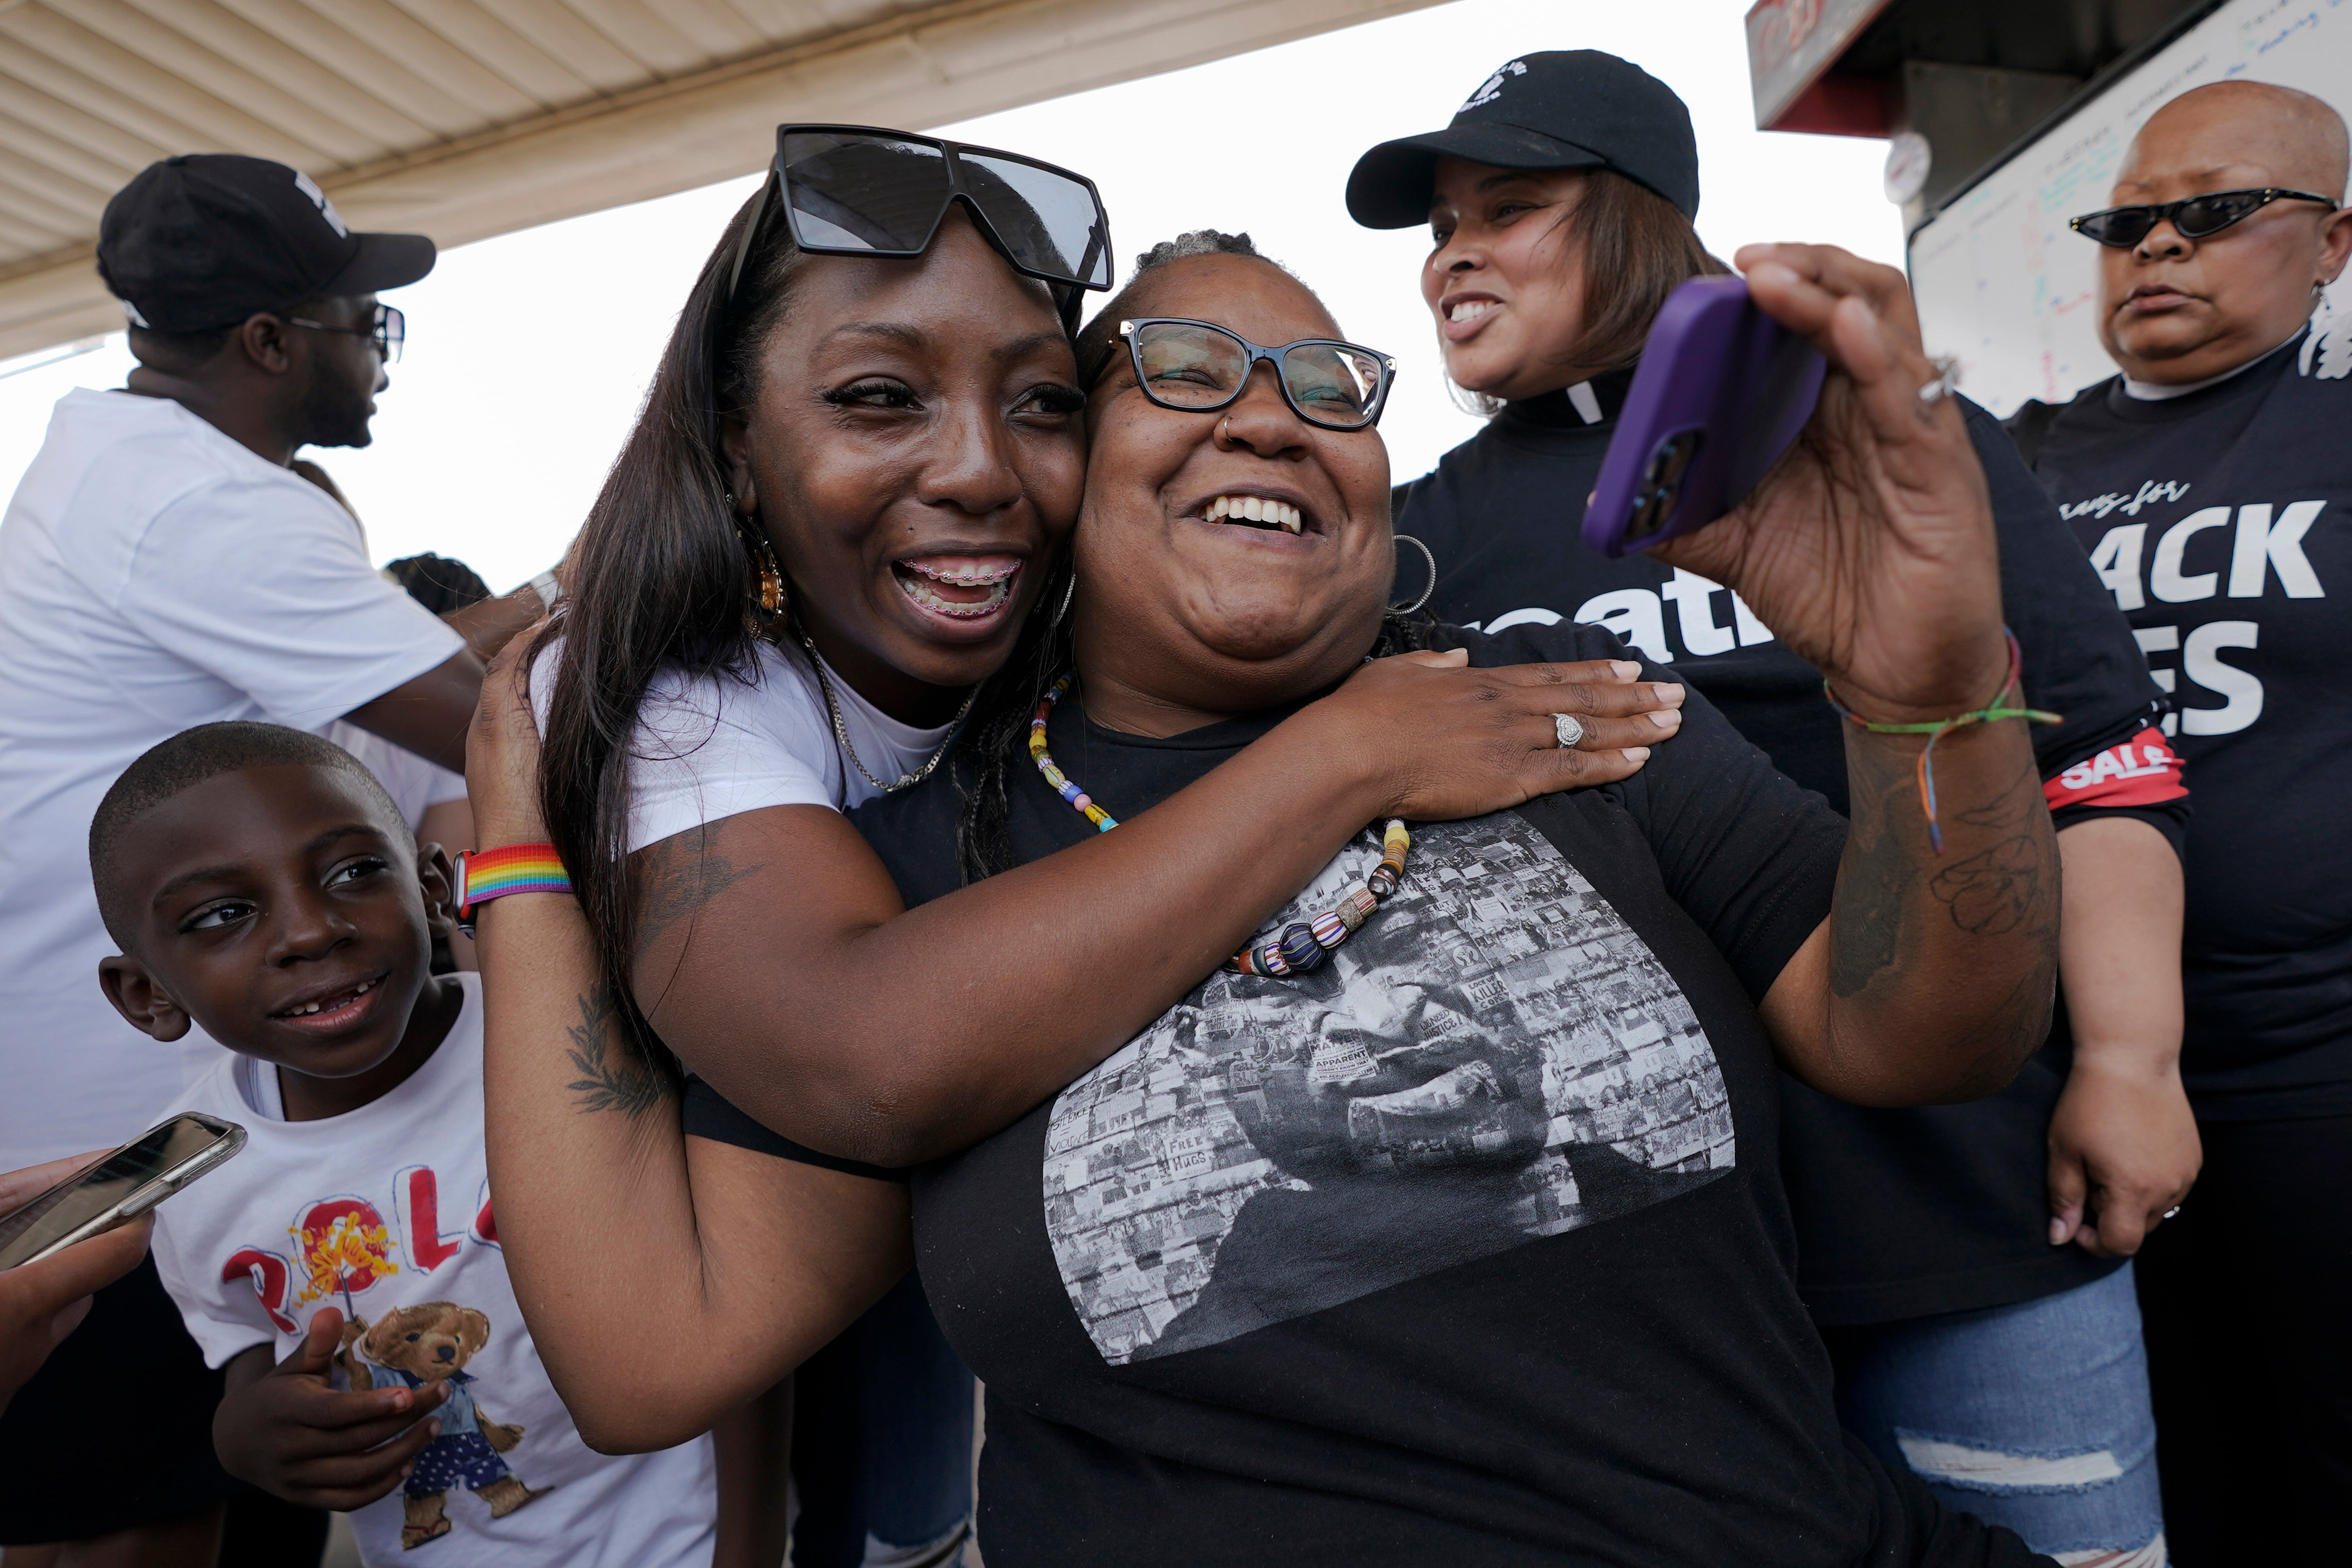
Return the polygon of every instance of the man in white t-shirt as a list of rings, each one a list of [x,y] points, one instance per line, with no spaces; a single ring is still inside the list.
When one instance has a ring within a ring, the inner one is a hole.
[[[402,322],[374,292],[417,280],[435,261],[425,237],[352,233],[306,175],[259,159],[208,154],[171,159],[146,169],[107,205],[99,245],[100,271],[124,303],[138,365],[122,392],[74,391],[58,405],[43,445],[0,521],[0,1170],[115,1144],[136,1135],[184,1087],[191,1051],[137,1039],[104,1005],[91,981],[107,942],[82,851],[92,811],[110,781],[162,739],[205,721],[260,718],[314,731],[343,719],[432,762],[457,770],[485,655],[539,612],[538,595],[495,602],[444,621],[375,573],[352,514],[288,466],[304,445],[362,446]],[[0,1431],[0,1544],[81,1540],[211,1510],[225,1486],[206,1440],[201,1367],[145,1267],[100,1295],[90,1321],[13,1403]],[[119,1424],[77,1358],[100,1355],[108,1369],[193,1412],[179,1423]],[[40,1455],[114,1453],[109,1467],[44,1469]]]
[[[442,1568],[544,1563],[577,1568],[709,1568],[718,1515],[713,1440],[707,1436],[660,1452],[613,1458],[587,1448],[541,1363],[504,1265],[484,1152],[483,1012],[476,976],[429,974],[430,936],[449,921],[446,858],[424,856],[371,772],[319,736],[271,724],[227,723],[184,731],[136,760],[102,799],[87,841],[103,909],[121,952],[87,980],[137,1029],[164,1042],[205,1030],[213,1064],[171,1110],[205,1112],[247,1129],[239,1153],[157,1208],[152,1245],[158,1272],[210,1363],[226,1367],[228,1390],[214,1426],[222,1458],[236,1475],[286,1500],[350,1511],[363,1562],[383,1568],[420,1547]]]

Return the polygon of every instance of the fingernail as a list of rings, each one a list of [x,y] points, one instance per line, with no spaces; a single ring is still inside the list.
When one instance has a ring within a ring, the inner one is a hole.
[[[1796,281],[1798,276],[1793,269],[1780,262],[1769,259],[1757,260],[1748,270],[1747,279],[1751,283],[1761,281],[1774,284]]]
[[[1645,761],[1651,753],[1651,748],[1645,747],[1624,748],[1621,754],[1628,761],[1638,763]]]
[[[2071,1227],[2064,1219],[2053,1217],[2049,1226],[2049,1240],[2052,1246],[2063,1245],[2068,1240],[2071,1233]]]
[[[1611,662],[1612,671],[1619,679],[1630,680],[1638,676],[1642,668],[1640,664],[1631,661],[1619,660]]]
[[[1663,729],[1673,729],[1678,727],[1680,721],[1680,715],[1678,710],[1652,710],[1648,716],[1654,725]]]
[[[1658,683],[1653,686],[1654,700],[1664,706],[1675,706],[1683,702],[1686,692],[1684,685],[1677,683]]]

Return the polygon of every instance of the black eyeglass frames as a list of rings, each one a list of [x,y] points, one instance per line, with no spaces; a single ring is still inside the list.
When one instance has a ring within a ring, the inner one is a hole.
[[[1259,345],[1213,323],[1184,319],[1145,319],[1119,322],[1139,388],[1156,405],[1177,411],[1205,412],[1227,407],[1240,398],[1258,362],[1271,363],[1285,402],[1303,421],[1324,428],[1347,431],[1368,429],[1378,423],[1396,369],[1393,359],[1370,348],[1336,340],[1307,339],[1276,346]]]
[[[2069,227],[2102,245],[2124,249],[2137,245],[2160,223],[2169,221],[2182,238],[2195,240],[2221,232],[2274,202],[2284,200],[2317,203],[2333,210],[2339,205],[2334,197],[2280,187],[2265,187],[2204,194],[2167,204],[2121,206],[2071,218]]]
[[[404,342],[404,315],[397,308],[380,303],[375,307],[372,325],[362,328],[335,326],[302,318],[287,317],[288,324],[307,329],[369,338],[373,341],[380,355],[386,363],[395,363],[400,359]]]
[[[1013,153],[877,127],[789,123],[777,128],[777,149],[752,218],[742,231],[729,275],[728,298],[731,300],[776,205],[782,205],[795,246],[812,253],[908,258],[925,253],[953,200],[963,199],[982,233],[1019,272],[1048,283],[1103,291],[1110,286],[1110,244],[1107,212],[1093,182],[1066,169]]]

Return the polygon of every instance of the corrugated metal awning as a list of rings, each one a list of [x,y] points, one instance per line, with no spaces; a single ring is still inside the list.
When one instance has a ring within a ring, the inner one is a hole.
[[[789,118],[929,127],[1256,48],[1433,3],[1429,0],[0,0],[0,358],[121,327],[120,310],[95,278],[91,248],[104,201],[145,163],[178,152],[234,151],[277,159],[310,172],[356,226],[428,233],[446,247],[758,170],[772,152],[772,126]]]

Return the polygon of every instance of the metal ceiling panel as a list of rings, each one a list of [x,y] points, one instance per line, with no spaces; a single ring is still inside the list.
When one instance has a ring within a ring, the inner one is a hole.
[[[425,232],[448,246],[755,171],[768,159],[776,121],[814,118],[924,128],[1231,55],[1434,3],[1431,0],[0,0],[0,359],[120,327],[122,317],[92,267],[98,216],[107,197],[148,162],[177,152],[244,152],[303,167],[358,226]]]

